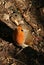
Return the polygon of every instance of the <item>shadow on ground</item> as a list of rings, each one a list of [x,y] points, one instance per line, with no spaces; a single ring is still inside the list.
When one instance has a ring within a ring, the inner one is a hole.
[[[2,38],[7,41],[12,42],[12,36],[13,30],[6,25],[6,24],[1,21],[0,22],[0,38]]]

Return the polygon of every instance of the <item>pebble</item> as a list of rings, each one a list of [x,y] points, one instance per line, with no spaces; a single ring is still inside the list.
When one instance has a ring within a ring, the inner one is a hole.
[[[11,15],[11,21],[13,22],[17,25],[22,24],[24,24],[24,20],[23,19],[20,15],[16,13],[15,15],[14,13],[12,17]]]
[[[8,13],[11,14],[14,12],[12,10],[8,10]]]
[[[30,1],[29,6],[31,9],[32,3],[32,2]]]
[[[43,11],[44,14],[44,8],[42,9]]]
[[[19,25],[17,21],[18,20],[15,20],[12,16],[11,19],[15,24]]]
[[[42,49],[42,52],[44,52],[44,49]]]
[[[1,6],[1,2],[0,0],[0,4]]]
[[[9,9],[7,8],[11,7],[12,3],[10,2],[6,2],[5,4],[5,8]]]
[[[9,20],[9,14],[4,14],[3,19],[5,20]]]
[[[17,65],[14,63],[12,64],[10,65]]]
[[[40,9],[43,15],[44,13],[44,7]]]
[[[41,28],[40,27],[37,31],[37,33],[41,32]]]
[[[1,0],[2,4],[4,5],[6,1],[5,0]]]

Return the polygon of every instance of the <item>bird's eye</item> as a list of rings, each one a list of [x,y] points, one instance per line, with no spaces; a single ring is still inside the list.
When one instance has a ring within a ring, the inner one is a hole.
[[[23,31],[22,29],[21,31]]]

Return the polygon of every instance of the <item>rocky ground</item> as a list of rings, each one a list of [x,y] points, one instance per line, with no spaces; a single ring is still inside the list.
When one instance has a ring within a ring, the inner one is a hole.
[[[17,0],[19,1],[15,0],[0,0],[0,65],[44,65],[44,5],[42,5],[42,2],[35,0],[37,1],[31,0],[33,1],[29,0]],[[17,20],[19,23],[19,25],[21,20],[22,22],[20,23],[24,22],[28,23],[27,24],[28,27],[30,24],[29,30],[30,28],[33,35],[34,33],[34,37],[36,36],[36,39],[35,37],[34,39],[34,43],[33,46],[31,46],[27,48],[24,49],[19,55],[15,56],[16,54],[20,49],[18,46],[17,47],[13,41],[12,36],[14,30],[16,26],[15,21]],[[37,41],[38,39],[39,37],[39,41]],[[38,3],[40,4],[37,4]]]

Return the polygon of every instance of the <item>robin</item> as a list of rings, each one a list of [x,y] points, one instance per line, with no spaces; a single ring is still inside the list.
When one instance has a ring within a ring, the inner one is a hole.
[[[13,39],[16,43],[17,41],[17,45],[22,47],[22,49],[16,54],[19,54],[23,49],[27,47],[31,44],[33,44],[33,38],[30,31],[27,29],[24,28],[26,27],[19,25],[18,25],[16,29],[14,31],[13,35]]]

